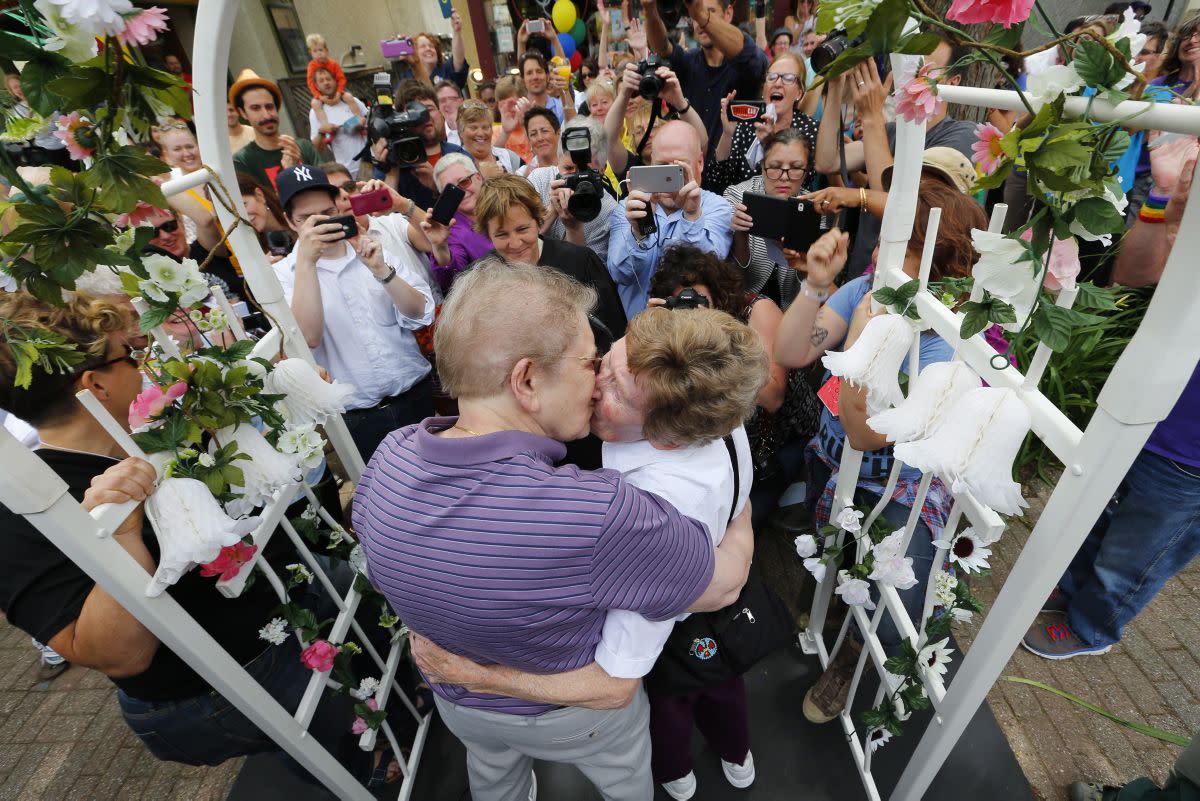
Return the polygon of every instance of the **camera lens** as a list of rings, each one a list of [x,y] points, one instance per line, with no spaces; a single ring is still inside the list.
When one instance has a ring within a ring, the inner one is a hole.
[[[650,99],[658,97],[664,85],[663,80],[656,75],[651,74],[642,76],[639,82],[639,95],[644,98]]]
[[[595,185],[590,181],[584,181],[577,185],[568,201],[568,210],[573,217],[582,222],[589,222],[596,219],[600,215],[602,199]]]

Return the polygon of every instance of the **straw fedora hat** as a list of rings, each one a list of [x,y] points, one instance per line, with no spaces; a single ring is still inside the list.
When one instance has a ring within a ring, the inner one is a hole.
[[[242,69],[237,79],[230,88],[228,94],[228,99],[235,107],[239,105],[239,96],[245,91],[252,88],[260,88],[268,90],[273,96],[277,106],[282,105],[282,95],[277,84],[261,77],[250,68]]]

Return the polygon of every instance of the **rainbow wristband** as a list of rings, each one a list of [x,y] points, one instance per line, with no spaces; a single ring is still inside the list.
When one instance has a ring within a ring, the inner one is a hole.
[[[1163,196],[1157,195],[1151,192],[1142,206],[1139,212],[1139,220],[1152,224],[1164,222],[1165,214],[1165,209],[1169,199],[1167,196]]]

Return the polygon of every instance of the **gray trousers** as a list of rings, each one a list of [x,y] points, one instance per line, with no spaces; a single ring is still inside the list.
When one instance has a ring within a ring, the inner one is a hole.
[[[435,695],[436,706],[448,728],[462,741],[467,750],[467,764],[473,801],[526,801],[530,790],[533,759],[576,765],[597,788],[606,801],[649,801],[654,797],[650,765],[649,705],[644,691],[640,689],[631,704],[620,710],[600,710],[570,707],[535,716],[510,715],[455,705]]]

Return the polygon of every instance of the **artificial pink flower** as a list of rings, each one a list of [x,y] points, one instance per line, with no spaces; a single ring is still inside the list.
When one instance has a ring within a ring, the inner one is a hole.
[[[153,384],[139,394],[130,406],[128,422],[131,428],[135,430],[149,424],[151,419],[160,414],[172,403],[187,392],[187,382],[179,381],[163,390],[158,384]]]
[[[360,735],[367,731],[369,727],[366,721],[361,717],[356,717],[352,725],[351,732],[355,735]],[[373,698],[366,700],[366,705],[372,710],[378,710],[377,701]]]
[[[986,176],[997,170],[1005,158],[1005,154],[1000,145],[1000,141],[1004,135],[998,128],[990,123],[980,123],[976,128],[977,141],[972,145],[972,159]]]
[[[242,565],[251,560],[257,551],[257,546],[239,542],[231,546],[227,546],[222,548],[217,558],[210,562],[200,566],[200,575],[206,577],[219,576],[219,580],[230,580],[240,572]]]
[[[60,116],[57,122],[58,129],[53,132],[54,136],[64,142],[72,159],[79,160],[92,156],[95,152],[96,142],[93,123],[81,117],[79,111],[75,111],[68,115]]]
[[[946,14],[947,19],[964,24],[997,23],[1010,27],[1025,21],[1030,15],[1035,0],[954,0]]]
[[[142,10],[136,14],[125,18],[125,28],[116,36],[122,45],[148,45],[155,41],[159,32],[167,30],[168,26],[168,21],[165,9],[157,7],[153,7]]]
[[[896,105],[896,113],[910,122],[917,123],[924,123],[930,119],[944,102],[936,93],[937,80],[930,75],[935,65],[925,65],[920,68],[914,78],[898,89],[898,97]]]
[[[140,226],[149,221],[159,214],[162,210],[145,202],[139,200],[133,211],[124,213],[118,216],[116,223],[117,227],[124,228],[132,228]]]
[[[1075,237],[1070,237],[1066,240],[1054,238],[1052,246],[1047,255],[1044,289],[1051,291],[1074,288],[1081,269],[1078,243]],[[1032,229],[1028,229],[1019,237],[1024,241],[1032,241]]]
[[[332,669],[335,657],[339,654],[339,647],[323,639],[317,639],[301,653],[301,663],[307,668],[321,672],[327,672]]]

